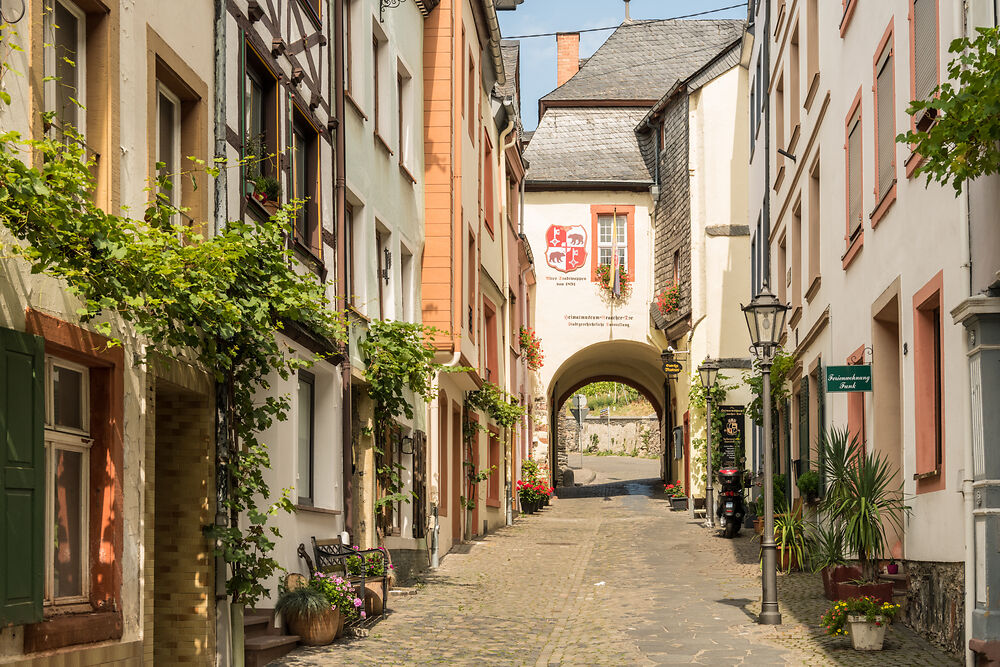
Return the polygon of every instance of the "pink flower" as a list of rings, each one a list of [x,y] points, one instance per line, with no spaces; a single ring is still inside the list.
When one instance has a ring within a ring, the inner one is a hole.
[[[362,610],[360,614],[362,619],[365,619],[366,617],[366,612]]]
[[[355,608],[360,607],[363,605],[363,601],[359,598],[355,598],[354,603]]]

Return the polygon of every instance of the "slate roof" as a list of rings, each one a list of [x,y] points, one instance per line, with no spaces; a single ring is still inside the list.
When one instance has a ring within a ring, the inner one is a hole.
[[[619,100],[658,100],[678,80],[686,79],[727,46],[742,36],[744,20],[710,20],[634,21],[622,24],[594,54],[582,64],[581,69],[567,82],[542,98],[542,102],[564,102],[606,99]]]
[[[524,154],[531,165],[527,178],[531,183],[546,182],[554,183],[571,182],[620,182],[652,184],[653,178],[633,129],[648,111],[643,107],[589,107],[585,108],[554,108],[547,110],[541,119]]]

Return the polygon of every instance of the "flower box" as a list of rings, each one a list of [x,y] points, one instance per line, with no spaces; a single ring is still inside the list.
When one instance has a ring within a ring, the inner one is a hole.
[[[688,498],[684,496],[679,497],[671,497],[670,499],[671,507],[672,511],[682,511],[688,509]]]
[[[853,649],[867,651],[882,650],[884,642],[886,627],[886,619],[878,615],[873,622],[869,622],[865,615],[849,615],[847,619]]]

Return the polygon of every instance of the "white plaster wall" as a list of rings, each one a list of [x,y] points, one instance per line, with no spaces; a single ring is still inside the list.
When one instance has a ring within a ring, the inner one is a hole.
[[[594,344],[612,340],[647,341],[649,326],[649,307],[652,297],[652,241],[650,225],[651,196],[645,192],[570,191],[542,192],[528,191],[525,197],[524,230],[534,251],[537,280],[533,301],[539,305],[535,312],[534,327],[542,342],[545,359],[540,375],[540,387],[547,391],[556,372],[575,353]],[[624,305],[611,307],[603,301],[596,283],[591,281],[592,263],[598,261],[592,255],[591,241],[592,205],[614,205],[635,205],[634,227],[635,233],[635,277],[630,298]],[[546,232],[551,225],[582,225],[587,231],[587,260],[584,266],[569,273],[562,273],[545,262]],[[615,327],[610,327],[607,319],[592,320],[566,319],[570,317],[589,317],[608,318],[614,315]],[[571,322],[581,323],[598,321],[601,326],[571,326]]]
[[[337,537],[344,530],[343,501],[342,402],[342,375],[338,368],[321,361],[308,369],[315,377],[314,416],[314,492],[313,507],[342,513],[337,515],[303,510],[292,513],[279,512],[268,522],[280,531],[273,554],[281,566],[292,572],[308,573],[307,567],[295,552],[302,542],[312,558],[311,536],[320,539]],[[286,421],[275,421],[271,427],[258,436],[259,441],[267,446],[272,466],[263,474],[272,494],[268,502],[274,502],[285,489],[294,505],[298,500],[297,482],[298,476],[298,379],[294,373],[285,380],[275,373],[269,379],[272,395],[287,396],[290,402]],[[266,586],[271,593],[271,600],[261,604],[266,607],[276,599],[278,584],[285,574],[279,572],[267,581]],[[298,347],[291,341],[281,337],[285,350]]]

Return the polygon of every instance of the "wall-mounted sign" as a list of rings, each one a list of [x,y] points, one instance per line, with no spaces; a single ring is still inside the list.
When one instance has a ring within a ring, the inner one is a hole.
[[[662,369],[664,373],[675,376],[683,371],[683,367],[681,363],[673,360],[667,361],[662,361]]]
[[[737,452],[745,452],[744,443],[745,409],[744,405],[722,405],[717,408],[722,414],[722,437],[721,447],[723,454],[723,466],[729,466],[733,467],[737,465]]]
[[[827,392],[867,392],[872,391],[872,374],[871,365],[848,365],[844,366],[827,366],[826,371]]]
[[[587,242],[587,230],[582,225],[569,226],[551,225],[546,233],[546,263],[551,267],[563,273],[573,272],[585,266],[587,258],[586,246]]]

